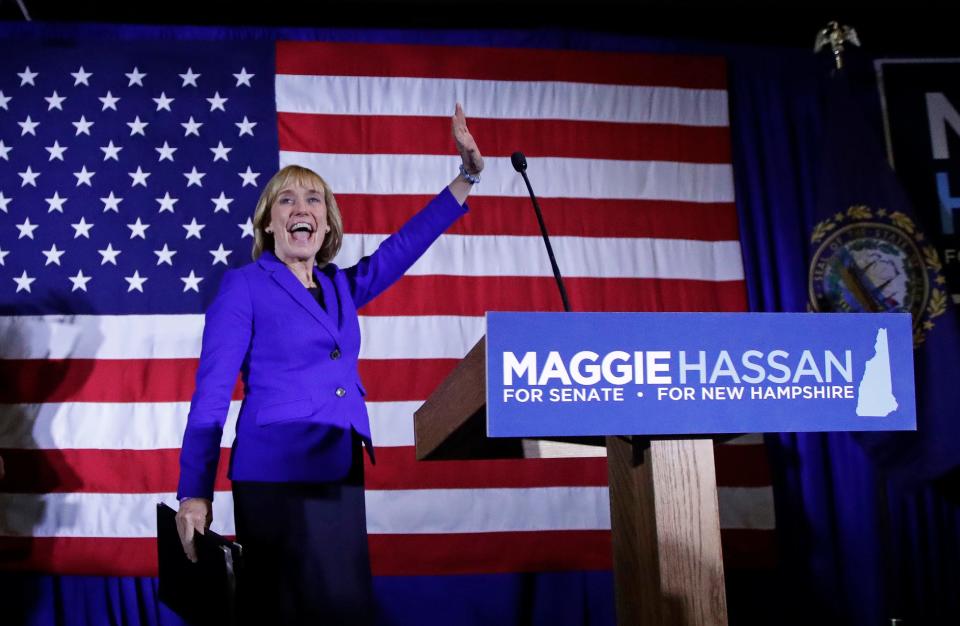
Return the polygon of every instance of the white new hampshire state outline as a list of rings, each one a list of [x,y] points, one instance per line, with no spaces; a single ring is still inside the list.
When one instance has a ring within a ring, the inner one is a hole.
[[[893,393],[888,344],[887,328],[880,328],[877,333],[875,344],[875,354],[866,362],[864,374],[858,388],[858,400],[856,411],[857,416],[885,417],[898,408],[898,403]]]

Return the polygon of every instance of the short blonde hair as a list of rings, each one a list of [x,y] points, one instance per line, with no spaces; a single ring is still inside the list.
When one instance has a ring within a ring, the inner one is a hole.
[[[339,251],[342,244],[343,234],[342,218],[335,198],[330,187],[324,179],[310,169],[297,165],[290,165],[281,169],[269,180],[260,196],[253,215],[253,232],[254,238],[252,254],[254,260],[258,259],[265,249],[274,252],[274,237],[265,231],[271,220],[270,210],[282,190],[292,183],[298,184],[308,189],[323,189],[327,215],[327,221],[330,231],[326,233],[321,247],[316,256],[317,264],[322,267],[331,261]]]

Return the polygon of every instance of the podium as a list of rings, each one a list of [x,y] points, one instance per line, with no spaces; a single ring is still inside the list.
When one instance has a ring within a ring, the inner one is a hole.
[[[726,604],[712,440],[629,440],[618,437],[606,437],[610,496],[612,543],[618,625],[727,625]],[[485,434],[486,380],[485,339],[479,341],[414,415],[417,460],[464,458],[506,458],[523,456],[521,441],[488,438]]]
[[[522,437],[558,439],[604,435],[608,462],[613,560],[618,625],[726,625],[727,615],[712,435],[752,432],[916,429],[910,314],[767,314],[487,313],[488,335],[475,345],[414,415],[418,460],[522,457]],[[584,400],[600,383],[614,402],[570,403],[576,387]],[[495,428],[487,413],[516,401]],[[488,372],[501,373],[503,381],[488,376]],[[562,418],[551,422],[551,412]]]

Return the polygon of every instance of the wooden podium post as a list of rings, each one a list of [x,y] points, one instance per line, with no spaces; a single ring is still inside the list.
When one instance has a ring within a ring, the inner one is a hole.
[[[646,447],[624,438],[607,437],[607,445],[613,555],[618,623],[625,626],[725,626],[727,622],[726,605],[712,439],[651,440]],[[480,340],[414,415],[417,459],[522,456],[520,441],[486,438],[485,419],[486,396],[485,339]]]

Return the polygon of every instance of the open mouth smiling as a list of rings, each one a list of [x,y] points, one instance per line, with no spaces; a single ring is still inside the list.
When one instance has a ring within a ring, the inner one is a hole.
[[[291,235],[293,240],[299,242],[308,242],[315,232],[316,230],[314,225],[305,221],[296,221],[289,226],[287,230]]]

